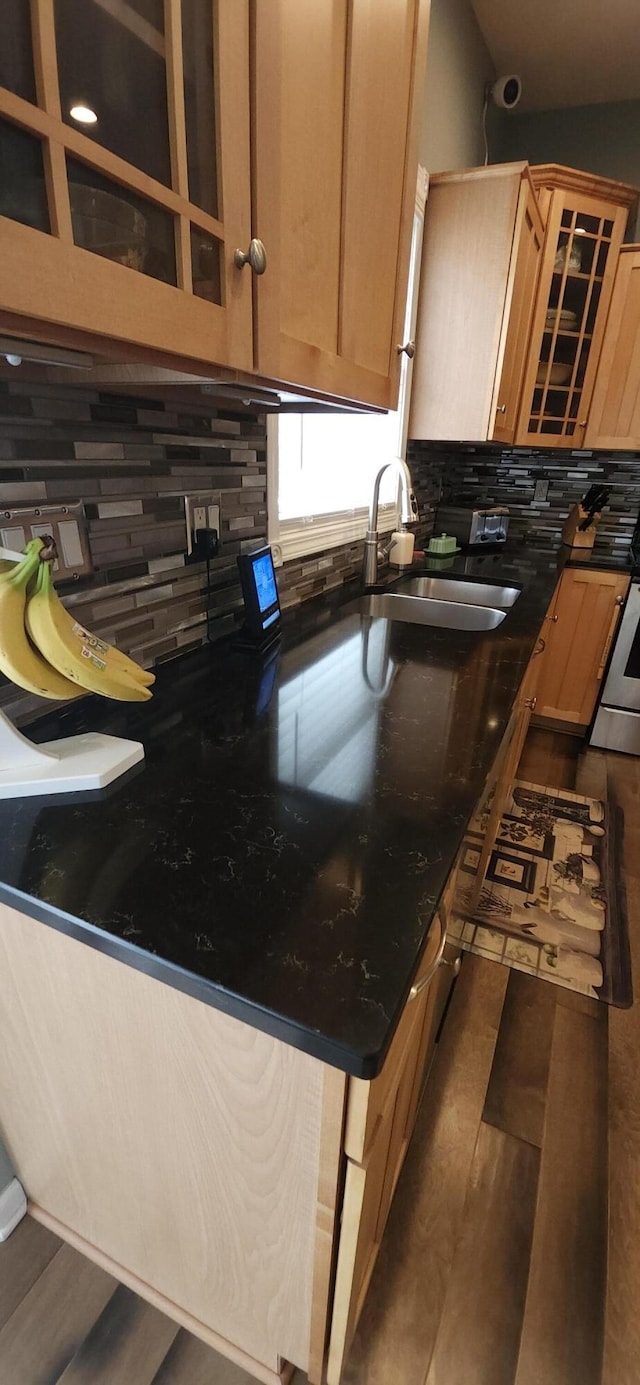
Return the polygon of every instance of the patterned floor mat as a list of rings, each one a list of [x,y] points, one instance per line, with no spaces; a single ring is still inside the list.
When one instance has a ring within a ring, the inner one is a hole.
[[[472,819],[465,839],[456,890],[455,913],[447,932],[466,950],[624,1009],[633,1003],[627,925],[626,896],[622,874],[623,813],[618,804],[588,798],[572,792],[516,781],[506,808],[475,914],[469,912],[470,894],[482,844],[484,825],[482,815]]]

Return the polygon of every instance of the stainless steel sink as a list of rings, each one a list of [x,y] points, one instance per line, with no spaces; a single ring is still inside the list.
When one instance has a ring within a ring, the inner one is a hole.
[[[484,631],[495,629],[505,618],[508,610],[482,605],[465,604],[461,601],[448,599],[444,600],[404,591],[398,592],[373,593],[361,599],[358,608],[361,614],[375,617],[428,626],[434,626],[457,630]],[[412,579],[411,583],[427,581],[431,579]],[[443,579],[435,579],[439,584]]]
[[[435,599],[445,602],[452,602],[475,606],[510,609],[515,603],[521,593],[518,587],[473,582],[462,579],[433,576],[416,576],[399,583],[395,590],[398,595],[427,599]]]

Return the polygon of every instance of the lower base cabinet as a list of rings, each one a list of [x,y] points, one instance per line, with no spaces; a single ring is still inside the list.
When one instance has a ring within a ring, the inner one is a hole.
[[[448,882],[419,969],[381,1073],[372,1082],[352,1078],[51,927],[0,903],[0,1132],[28,1197],[31,1214],[152,1304],[266,1385],[285,1385],[295,1364],[320,1385],[329,1348],[328,1385],[336,1385],[361,1311],[411,1134],[457,957],[446,942],[446,916],[453,890]]]
[[[358,1323],[417,1114],[445,1006],[459,966],[460,950],[446,942],[446,920],[452,903],[456,872],[451,875],[439,907],[437,926],[433,930],[393,1046],[380,1076],[369,1084],[352,1078],[348,1092],[345,1143],[347,1160],[326,1385],[339,1385],[342,1369]]]
[[[577,730],[584,730],[590,723],[596,707],[609,655],[619,622],[630,579],[626,574],[590,568],[565,568],[546,619],[544,631],[546,647],[537,694],[536,721],[562,723]]]

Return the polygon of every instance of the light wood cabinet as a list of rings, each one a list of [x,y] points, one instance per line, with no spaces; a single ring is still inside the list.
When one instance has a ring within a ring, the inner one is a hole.
[[[397,400],[401,336],[406,295],[417,164],[416,124],[424,69],[428,5],[412,0],[345,0],[329,5],[300,4],[298,0],[272,0],[256,7],[255,154],[256,166],[255,224],[269,251],[271,268],[256,283],[258,337],[255,365],[263,375],[393,407]]]
[[[511,164],[434,177],[426,213],[410,436],[427,440],[486,441],[550,448],[583,446],[619,254],[630,210],[638,199],[636,188],[554,165]],[[628,369],[620,351],[617,374]],[[622,349],[632,350],[627,330]]]
[[[15,91],[0,87],[0,161],[3,171],[0,226],[3,251],[0,263],[0,321],[4,329],[28,335],[32,324],[56,341],[113,351],[119,347],[252,368],[252,276],[235,267],[234,249],[247,246],[251,236],[250,162],[249,9],[246,0],[217,0],[215,7],[190,0],[152,1],[142,18],[131,4],[105,5],[93,0],[80,7],[63,0],[35,0],[30,9],[32,50],[22,56],[32,82]],[[81,108],[85,121],[70,114]]]
[[[346,1171],[327,1373],[327,1385],[339,1385],[342,1369],[360,1316],[414,1124],[444,1005],[455,975],[459,948],[445,956],[446,922],[450,886],[439,908],[438,918],[390,1052],[379,1077],[369,1083],[352,1078],[349,1085],[345,1131]]]
[[[353,1078],[11,908],[0,904],[0,1034],[5,1062],[0,1077],[2,1132],[34,1216],[138,1293],[266,1385],[288,1380],[292,1363],[320,1385],[330,1335],[329,1384],[336,1385],[362,1307],[410,1137],[459,950],[445,943],[446,915],[451,906],[451,877],[382,1072],[370,1082]]]
[[[629,578],[623,574],[588,568],[565,568],[546,623],[546,646],[537,693],[536,718],[568,723],[577,728],[587,728],[594,713],[611,647],[621,615],[621,608],[629,586]]]
[[[637,202],[637,190],[626,185],[554,165],[532,167],[531,172],[546,223],[544,248],[524,379],[516,442],[525,445],[579,448],[583,446],[618,258],[630,209]]]
[[[621,248],[609,314],[606,326],[585,441],[587,448],[640,450],[640,245],[625,245]]]
[[[409,434],[413,439],[514,442],[522,378],[537,285],[544,230],[526,163],[517,163],[432,177],[426,211]]]
[[[32,0],[28,30],[19,6],[2,20],[22,61],[0,67],[0,119],[0,226],[4,254],[0,268],[0,324],[5,330],[96,350],[118,359],[253,372],[265,380],[384,407],[396,404],[417,167],[417,133],[424,77],[429,0],[337,0],[329,6],[280,0],[148,0],[144,7],[101,0]],[[262,241],[267,261],[241,264],[253,235]]]

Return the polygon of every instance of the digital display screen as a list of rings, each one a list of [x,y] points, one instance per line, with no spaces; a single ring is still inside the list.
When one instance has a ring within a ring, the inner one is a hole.
[[[278,638],[281,616],[278,598],[277,581],[271,551],[267,546],[249,554],[238,554],[237,561],[245,607],[245,616],[242,639],[250,645],[259,645],[264,647],[267,641],[271,643]]]
[[[259,609],[261,613],[265,611],[277,602],[277,590],[275,576],[271,554],[267,553],[262,555],[253,562],[253,571],[256,588]]]

